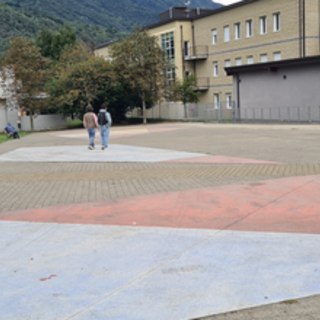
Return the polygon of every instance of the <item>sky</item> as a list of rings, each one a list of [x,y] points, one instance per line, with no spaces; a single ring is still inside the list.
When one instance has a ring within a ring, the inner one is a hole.
[[[242,0],[214,0],[214,2],[220,3],[224,5],[227,5],[235,3],[240,1]]]

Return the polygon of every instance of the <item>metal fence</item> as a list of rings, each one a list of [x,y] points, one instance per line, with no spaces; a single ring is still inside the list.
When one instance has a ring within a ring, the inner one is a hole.
[[[291,107],[253,108],[244,108],[238,109],[234,101],[230,101],[228,102],[221,102],[217,105],[213,104],[188,104],[185,111],[183,104],[174,103],[160,104],[156,105],[152,108],[147,110],[147,118],[152,119],[183,120],[190,121],[221,122],[236,122],[259,123],[320,123],[320,106],[308,107]],[[134,117],[142,117],[142,113],[141,109],[134,109],[131,114]]]
[[[235,111],[237,120],[240,122],[270,123],[320,123],[320,106],[306,107],[295,106],[286,107],[256,108],[241,108],[240,111],[237,107]]]
[[[217,106],[213,104],[187,104],[186,111],[182,104],[174,103],[169,103],[165,104],[157,104],[152,108],[147,110],[147,118],[152,119],[182,120],[207,121],[215,121],[219,122],[228,121],[235,121],[235,117],[234,106],[227,108],[225,107],[225,103],[221,103]],[[142,117],[142,113],[141,109],[134,109],[131,114],[134,117]]]

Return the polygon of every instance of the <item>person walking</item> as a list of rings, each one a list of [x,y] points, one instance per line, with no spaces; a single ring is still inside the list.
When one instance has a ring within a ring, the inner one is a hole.
[[[96,129],[99,130],[99,126],[98,124],[97,117],[93,111],[94,111],[92,106],[90,105],[88,105],[86,111],[86,112],[83,118],[83,123],[85,128],[87,129],[89,137],[89,147],[88,145],[89,150],[93,150],[95,147],[94,143],[95,137]]]
[[[107,108],[106,104],[102,104],[101,108],[98,115],[98,123],[100,127],[100,131],[101,145],[102,145],[101,149],[103,150],[107,148],[108,148],[108,144],[110,131],[110,127],[112,123],[112,121],[111,116],[109,112],[107,112]]]

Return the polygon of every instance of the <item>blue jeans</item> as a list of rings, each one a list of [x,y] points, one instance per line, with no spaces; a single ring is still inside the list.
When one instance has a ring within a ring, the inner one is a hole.
[[[109,127],[105,126],[100,126],[100,131],[101,145],[106,148],[108,148],[109,133],[110,131]]]
[[[92,129],[87,129],[89,136],[90,141],[89,142],[89,146],[94,147],[94,142],[96,130],[95,128],[90,128]]]

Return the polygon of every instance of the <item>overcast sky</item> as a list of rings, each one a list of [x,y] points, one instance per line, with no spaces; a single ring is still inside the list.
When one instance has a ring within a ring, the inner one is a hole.
[[[224,5],[227,5],[241,1],[242,0],[214,0],[214,2],[220,3]]]

